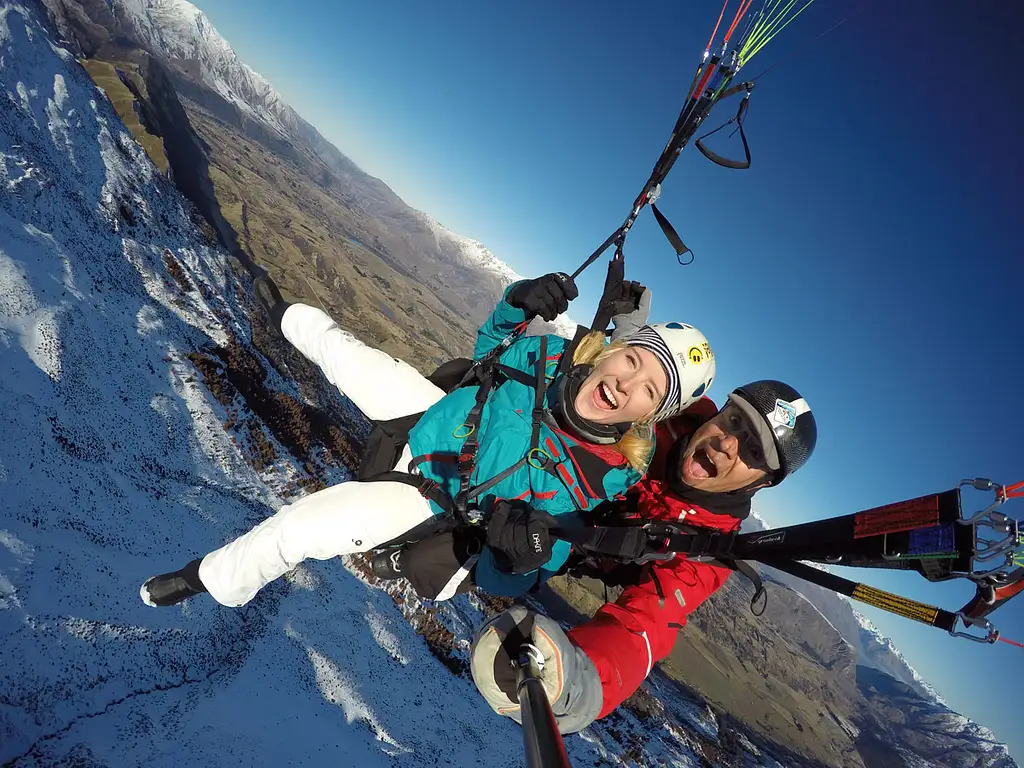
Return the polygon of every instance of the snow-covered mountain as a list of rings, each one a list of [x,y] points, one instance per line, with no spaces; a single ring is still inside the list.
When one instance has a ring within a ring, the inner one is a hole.
[[[892,641],[851,605],[851,610],[860,628],[858,635],[858,659],[860,663],[886,673],[914,688],[925,699],[948,709],[948,704],[922,676],[912,667]],[[844,602],[850,603],[848,599],[843,597]]]
[[[167,59],[176,59],[198,68],[198,77],[209,87],[234,106],[275,129],[283,136],[297,135],[301,126],[307,125],[267,80],[239,60],[234,50],[217,31],[204,13],[186,0],[114,0],[112,5],[127,20],[148,50]]]
[[[503,286],[525,279],[497,257],[480,242],[454,233],[429,216],[421,212],[417,212],[436,240],[438,249],[450,254],[455,261],[469,267],[474,267],[490,274]],[[558,315],[553,322],[545,322],[538,318],[534,319],[528,331],[530,335],[553,334],[572,339],[578,324],[566,314]]]
[[[254,413],[248,387],[264,388],[270,402],[322,408],[343,444],[366,432],[362,417],[342,398],[312,390],[268,363],[255,344],[247,277],[197,229],[195,211],[154,167],[77,62],[50,35],[34,5],[9,2],[0,7],[0,276],[0,572],[0,765],[357,764],[361,766],[521,764],[521,729],[484,708],[465,672],[467,639],[491,607],[473,596],[428,609],[407,593],[392,594],[368,583],[357,560],[305,564],[242,610],[227,610],[201,599],[179,609],[154,611],[137,600],[138,584],[146,577],[216,546],[250,527],[311,481],[336,482],[348,476],[340,460],[322,461],[326,446],[313,444],[300,457],[272,420]],[[726,727],[713,712],[655,671],[636,702],[567,741],[576,764],[778,765],[769,747]],[[963,741],[988,738],[983,731],[962,727]]]
[[[773,568],[762,566],[770,578],[802,594],[830,624],[834,626],[854,649],[857,664],[871,667],[891,676],[916,690],[919,695],[942,706],[948,705],[907,661],[894,643],[853,607],[853,603],[845,596],[817,586]],[[742,532],[770,530],[772,526],[755,511],[742,524]],[[828,569],[815,563],[807,563],[810,565]]]
[[[907,766],[969,766],[973,768],[1009,768],[1016,765],[1003,744],[999,743],[992,731],[951,710],[941,701],[922,696],[914,687],[903,684],[883,672],[861,665],[857,671],[859,689],[865,696],[875,727],[864,738],[862,752],[876,753],[884,757],[886,764],[901,764]]]
[[[393,594],[367,583],[357,560],[309,563],[272,586],[246,608],[229,611],[204,598],[175,609],[151,610],[138,599],[138,586],[146,577],[219,545],[268,515],[306,481],[336,482],[347,476],[344,467],[312,469],[324,447],[311,446],[298,458],[276,422],[253,413],[253,392],[264,388],[268,402],[326,409],[341,442],[366,431],[360,415],[336,393],[324,395],[276,372],[254,345],[248,277],[196,228],[194,210],[151,163],[74,57],[54,42],[33,3],[0,5],[0,207],[0,511],[0,765],[15,767],[68,765],[257,765],[462,766],[522,764],[521,729],[484,706],[465,671],[468,639],[491,607],[467,596],[428,610],[410,594]],[[724,756],[715,715],[654,674],[650,686],[664,686],[642,716],[627,708],[567,741],[576,765],[621,764],[630,755],[653,764],[698,765],[705,743]]]
[[[113,0],[113,6],[147,50],[168,62],[177,70],[200,82],[246,115],[262,123],[280,136],[302,146],[348,179],[366,176],[290,106],[269,82],[240,60],[228,42],[221,36],[202,12],[186,0]],[[497,285],[504,287],[523,278],[481,243],[450,231],[427,214],[411,210],[402,213],[420,223],[433,237],[437,250],[456,266],[478,272],[480,283],[488,284],[492,278]],[[570,338],[575,334],[576,323],[563,315],[551,324],[536,322],[530,331],[536,333],[554,333]],[[383,183],[358,185],[364,195],[367,191],[383,205],[394,206],[398,199]]]

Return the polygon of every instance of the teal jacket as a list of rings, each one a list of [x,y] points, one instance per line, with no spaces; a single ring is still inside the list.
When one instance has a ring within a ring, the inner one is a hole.
[[[640,480],[643,475],[623,460],[616,466],[609,466],[601,481],[595,481],[593,471],[584,476],[580,465],[593,465],[596,458],[590,447],[584,447],[570,435],[543,423],[539,443],[555,463],[553,473],[528,463],[484,492],[484,498],[471,500],[487,513],[494,499],[520,499],[553,515],[576,515],[620,494]],[[514,380],[507,380],[491,393],[483,409],[478,436],[479,448],[471,483],[474,487],[491,479],[521,460],[530,451],[535,388]],[[418,467],[423,476],[437,481],[454,499],[460,488],[456,460],[465,440],[459,429],[475,402],[478,386],[466,386],[449,393],[428,410],[410,432],[409,445],[414,457],[431,456]],[[524,575],[504,574],[496,568],[490,550],[485,547],[476,565],[476,584],[491,594],[517,596],[550,577],[563,565],[569,555],[570,545],[559,539],[548,562],[538,570]],[[480,359],[504,340],[525,318],[523,310],[510,306],[504,298],[479,330],[473,358]],[[542,337],[521,337],[500,356],[502,364],[534,375]],[[548,408],[554,407],[558,394],[557,362],[570,343],[561,337],[547,335]],[[434,505],[435,515],[442,511]]]

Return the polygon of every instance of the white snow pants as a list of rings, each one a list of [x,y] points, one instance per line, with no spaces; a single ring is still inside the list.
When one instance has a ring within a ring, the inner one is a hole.
[[[214,599],[226,606],[241,606],[251,600],[261,588],[308,558],[323,560],[341,555],[366,551],[401,535],[433,515],[430,505],[413,486],[394,482],[365,483],[353,481],[329,487],[280,508],[277,513],[240,537],[203,558],[198,575]],[[285,312],[282,323],[283,334],[301,353],[320,367],[327,379],[354,402],[371,420],[386,420],[426,410],[446,394],[409,365],[367,345],[341,329],[322,310],[296,303]],[[412,457],[407,445],[395,469],[406,470]]]

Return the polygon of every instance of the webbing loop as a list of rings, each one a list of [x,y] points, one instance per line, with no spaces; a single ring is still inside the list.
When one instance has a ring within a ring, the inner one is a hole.
[[[543,470],[547,464],[553,460],[549,453],[545,450],[539,447],[530,449],[527,455],[527,463],[532,467],[539,470]],[[543,458],[535,459],[535,454],[536,454]]]

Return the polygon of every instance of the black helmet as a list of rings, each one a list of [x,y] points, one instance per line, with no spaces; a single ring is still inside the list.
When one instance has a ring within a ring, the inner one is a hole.
[[[816,443],[817,431],[815,419],[810,407],[797,391],[785,383],[773,380],[760,380],[738,387],[729,395],[728,402],[733,403],[743,411],[758,433],[770,468],[774,471],[771,485],[777,485],[787,476],[801,467],[810,456]]]

